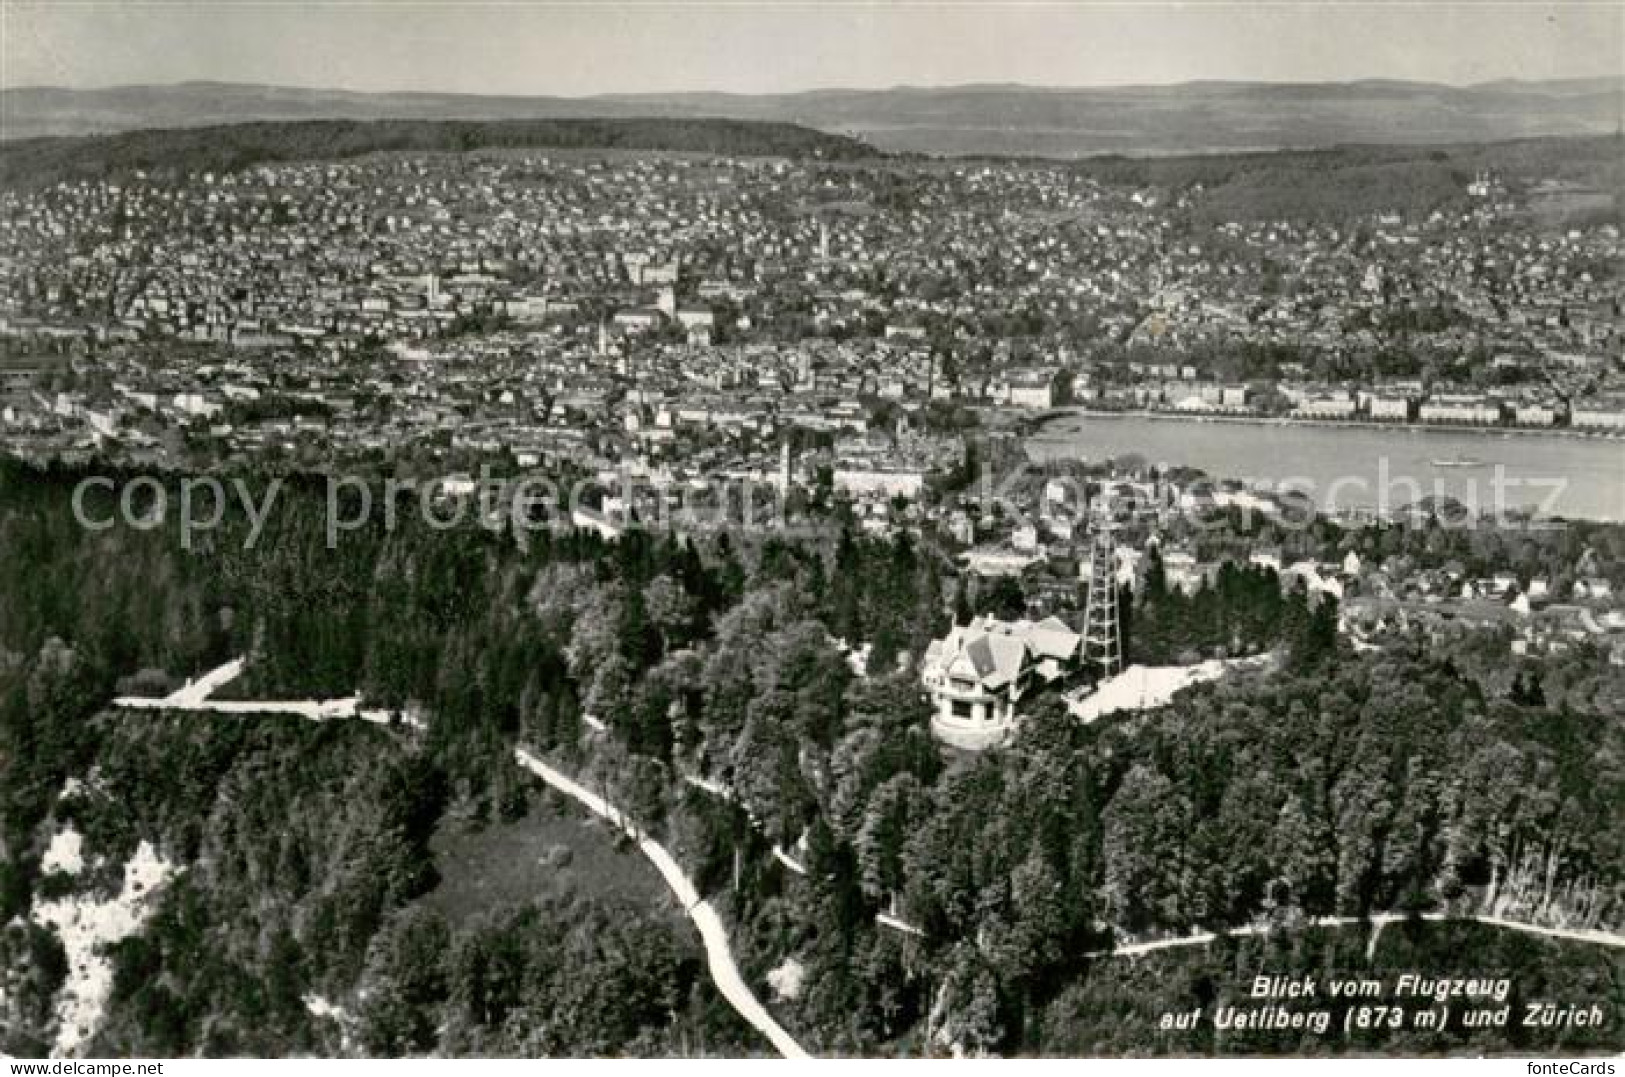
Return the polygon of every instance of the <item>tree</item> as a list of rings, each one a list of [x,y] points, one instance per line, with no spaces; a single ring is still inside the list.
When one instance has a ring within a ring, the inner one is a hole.
[[[859,876],[866,894],[876,901],[901,890],[904,879],[903,849],[908,836],[915,830],[929,806],[919,781],[913,774],[901,773],[888,778],[876,788],[870,797],[855,839]]]
[[[1183,927],[1188,921],[1179,888],[1184,846],[1193,828],[1188,801],[1162,773],[1141,762],[1129,771],[1105,811],[1102,850],[1104,866],[1104,896],[1110,917],[1130,933],[1154,926]]]
[[[960,575],[956,580],[953,602],[953,623],[957,626],[967,625],[973,618],[974,614],[970,604],[965,575]]]
[[[1049,968],[1064,963],[1070,920],[1065,902],[1065,888],[1062,876],[1044,851],[1035,844],[1011,876],[1012,926],[1012,946],[1016,959],[1012,974],[1021,979],[1036,977]]]
[[[417,905],[401,911],[374,939],[369,949],[360,1021],[362,1040],[370,1053],[385,1055],[417,1054],[430,1050],[435,1044],[436,1008],[448,998],[447,964],[451,942],[451,931],[438,912]]]
[[[1336,872],[1333,836],[1323,814],[1307,805],[1297,794],[1290,794],[1280,809],[1267,852],[1276,877],[1267,888],[1267,897],[1271,904],[1291,904],[1309,915],[1325,915],[1331,911]]]
[[[977,608],[981,612],[1003,620],[1016,620],[1026,615],[1027,600],[1019,579],[1009,576],[999,576],[985,592],[978,593]]]
[[[949,956],[950,970],[931,1016],[939,1042],[952,1045],[972,1055],[996,1054],[1004,1043],[1007,1033],[997,981],[992,971],[984,965],[969,944],[961,943]]]
[[[649,621],[659,635],[659,651],[663,655],[685,642],[696,613],[696,605],[681,585],[666,574],[653,578],[645,589],[644,603]]]

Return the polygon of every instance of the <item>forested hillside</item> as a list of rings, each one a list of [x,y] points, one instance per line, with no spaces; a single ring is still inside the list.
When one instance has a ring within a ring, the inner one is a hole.
[[[1097,157],[1069,166],[1110,185],[1161,189],[1191,198],[1187,213],[1197,222],[1208,224],[1230,221],[1275,220],[1340,222],[1374,214],[1398,213],[1417,220],[1435,211],[1460,210],[1470,203],[1466,189],[1477,175],[1494,175],[1524,196],[1538,183],[1560,182],[1601,194],[1611,207],[1597,214],[1597,220],[1619,223],[1625,178],[1620,138],[1531,139],[1473,145],[1413,146],[1354,145],[1323,149],[1165,157]]]
[[[233,171],[259,164],[288,161],[345,159],[375,152],[456,153],[501,149],[614,149],[685,152],[735,156],[817,157],[839,161],[879,156],[879,152],[857,140],[786,123],[741,120],[652,118],[648,119],[550,119],[485,121],[415,120],[264,122],[197,128],[142,130],[113,135],[0,142],[0,186],[94,179],[136,171],[188,173]]]
[[[2,464],[0,477],[0,661],[1,921],[72,884],[39,869],[52,829],[71,820],[109,871],[142,839],[179,867],[152,922],[116,950],[120,974],[100,1040],[111,1049],[251,1053],[270,1034],[337,1050],[293,999],[314,992],[358,1016],[346,1050],[547,1053],[742,1049],[706,999],[692,943],[662,922],[553,897],[455,926],[420,901],[436,884],[430,835],[446,815],[515,820],[545,804],[508,761],[520,741],[604,791],[669,844],[728,916],[746,971],[764,997],[766,972],[799,962],[801,987],[774,1008],[811,1050],[923,1049],[1004,1052],[1189,1050],[1138,1022],[1107,1028],[1102,1012],[1139,1013],[1126,999],[1134,969],[1088,956],[1121,940],[1271,921],[1287,934],[1306,916],[1420,911],[1484,912],[1563,926],[1621,925],[1625,733],[1598,686],[1508,691],[1481,659],[1405,645],[1356,654],[1336,635],[1334,609],[1246,570],[1187,600],[1149,592],[1125,603],[1131,655],[1275,651],[1275,667],[1191,692],[1160,711],[1077,725],[1054,698],[1037,700],[1022,735],[1007,749],[962,758],[932,741],[911,661],[977,594],[956,597],[936,557],[907,540],[715,538],[700,544],[635,532],[614,544],[583,536],[430,531],[411,510],[324,543],[322,490],[314,479],[286,488],[252,550],[241,518],[184,551],[172,526],[84,531],[68,509],[77,474]],[[117,687],[154,694],[234,653],[251,659],[239,694],[287,698],[362,693],[379,706],[421,708],[429,733],[103,713]],[[1602,1029],[1540,1029],[1527,1041],[1457,1027],[1412,1048],[1429,1051],[1574,1051],[1621,1047],[1617,1022]],[[6,965],[31,984],[30,1022],[7,1049],[37,1051],[54,967],[48,939],[10,929]],[[1223,949],[1174,962],[1167,1003],[1234,990],[1252,960]],[[1502,939],[1489,944],[1533,992],[1568,951]],[[1461,940],[1441,926],[1415,924],[1384,936],[1437,963]],[[1618,998],[1619,958],[1603,953],[1573,997]],[[1385,539],[1434,557],[1478,540],[1418,532]],[[1379,538],[1330,528],[1310,536],[1328,557]],[[602,1013],[561,1039],[549,1006]],[[609,979],[611,996],[572,994],[585,971]],[[1304,960],[1332,961],[1320,948],[1365,943],[1305,941]],[[802,859],[804,878],[770,854],[775,842]],[[260,1004],[284,1023],[259,1029],[245,1019]],[[883,910],[918,928],[918,936],[876,924]],[[836,639],[872,645],[859,668]],[[1587,535],[1535,535],[1528,542],[1583,543]],[[264,909],[262,930],[245,926],[242,909]],[[1375,1046],[1331,1037],[1327,1051]]]
[[[1052,1056],[1162,1054],[1206,1056],[1241,1054],[1298,1056],[1384,1054],[1410,1056],[1535,1051],[1552,1039],[1517,1027],[1473,1037],[1416,1030],[1324,1036],[1298,1030],[1199,1030],[1146,1033],[1164,1014],[1246,1003],[1246,992],[1256,974],[1282,969],[1300,970],[1325,980],[1353,974],[1389,982],[1422,968],[1429,977],[1464,978],[1510,973],[1512,1013],[1521,1013],[1528,999],[1549,999],[1563,1006],[1617,1005],[1625,986],[1619,960],[1595,947],[1537,939],[1470,923],[1389,926],[1374,937],[1367,928],[1302,928],[1266,939],[1235,939],[1203,948],[1100,963],[1061,992],[1024,1030],[1037,1052]],[[1573,1053],[1616,1049],[1618,1036],[1605,1033],[1573,1034],[1562,1047]],[[1332,1006],[1332,1027],[1341,1026],[1346,1004]]]

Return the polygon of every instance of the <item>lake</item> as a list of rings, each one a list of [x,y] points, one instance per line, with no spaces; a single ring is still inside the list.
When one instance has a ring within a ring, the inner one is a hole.
[[[1277,489],[1283,485],[1309,493],[1325,510],[1395,509],[1426,495],[1445,494],[1487,513],[1500,507],[1533,509],[1547,516],[1625,521],[1625,440],[1532,433],[1207,421],[1139,415],[1109,416],[1075,414],[1054,419],[1026,443],[1032,460],[1083,459],[1091,461],[1136,454],[1153,463],[1197,467],[1216,479],[1236,479]]]

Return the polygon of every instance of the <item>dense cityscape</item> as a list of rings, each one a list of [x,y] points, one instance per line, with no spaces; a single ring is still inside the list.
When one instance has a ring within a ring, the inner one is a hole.
[[[772,463],[772,444],[785,428],[866,430],[881,400],[914,414],[927,401],[1045,410],[1064,405],[1247,416],[1623,431],[1618,226],[1542,227],[1537,207],[1566,195],[1557,180],[1511,195],[1491,176],[1472,177],[1461,209],[1327,222],[1209,221],[1202,190],[1108,187],[1073,169],[1027,165],[854,167],[788,161],[600,158],[521,154],[265,166],[240,174],[105,179],[6,193],[3,222],[8,442],[49,453],[102,444],[162,458],[165,430],[181,434],[193,462],[267,450],[342,457],[432,443],[456,423],[457,443],[702,472],[725,463]]]

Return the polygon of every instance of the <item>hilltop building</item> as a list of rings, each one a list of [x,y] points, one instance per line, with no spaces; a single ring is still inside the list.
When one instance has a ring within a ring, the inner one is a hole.
[[[1054,616],[1035,623],[1025,620],[1006,622],[990,617],[978,617],[965,626],[955,626],[945,638],[933,641],[926,650],[921,679],[933,699],[932,733],[944,742],[969,750],[980,750],[1001,743],[1017,725],[1016,705],[1036,687],[1056,681],[1078,669],[1083,639]]]

